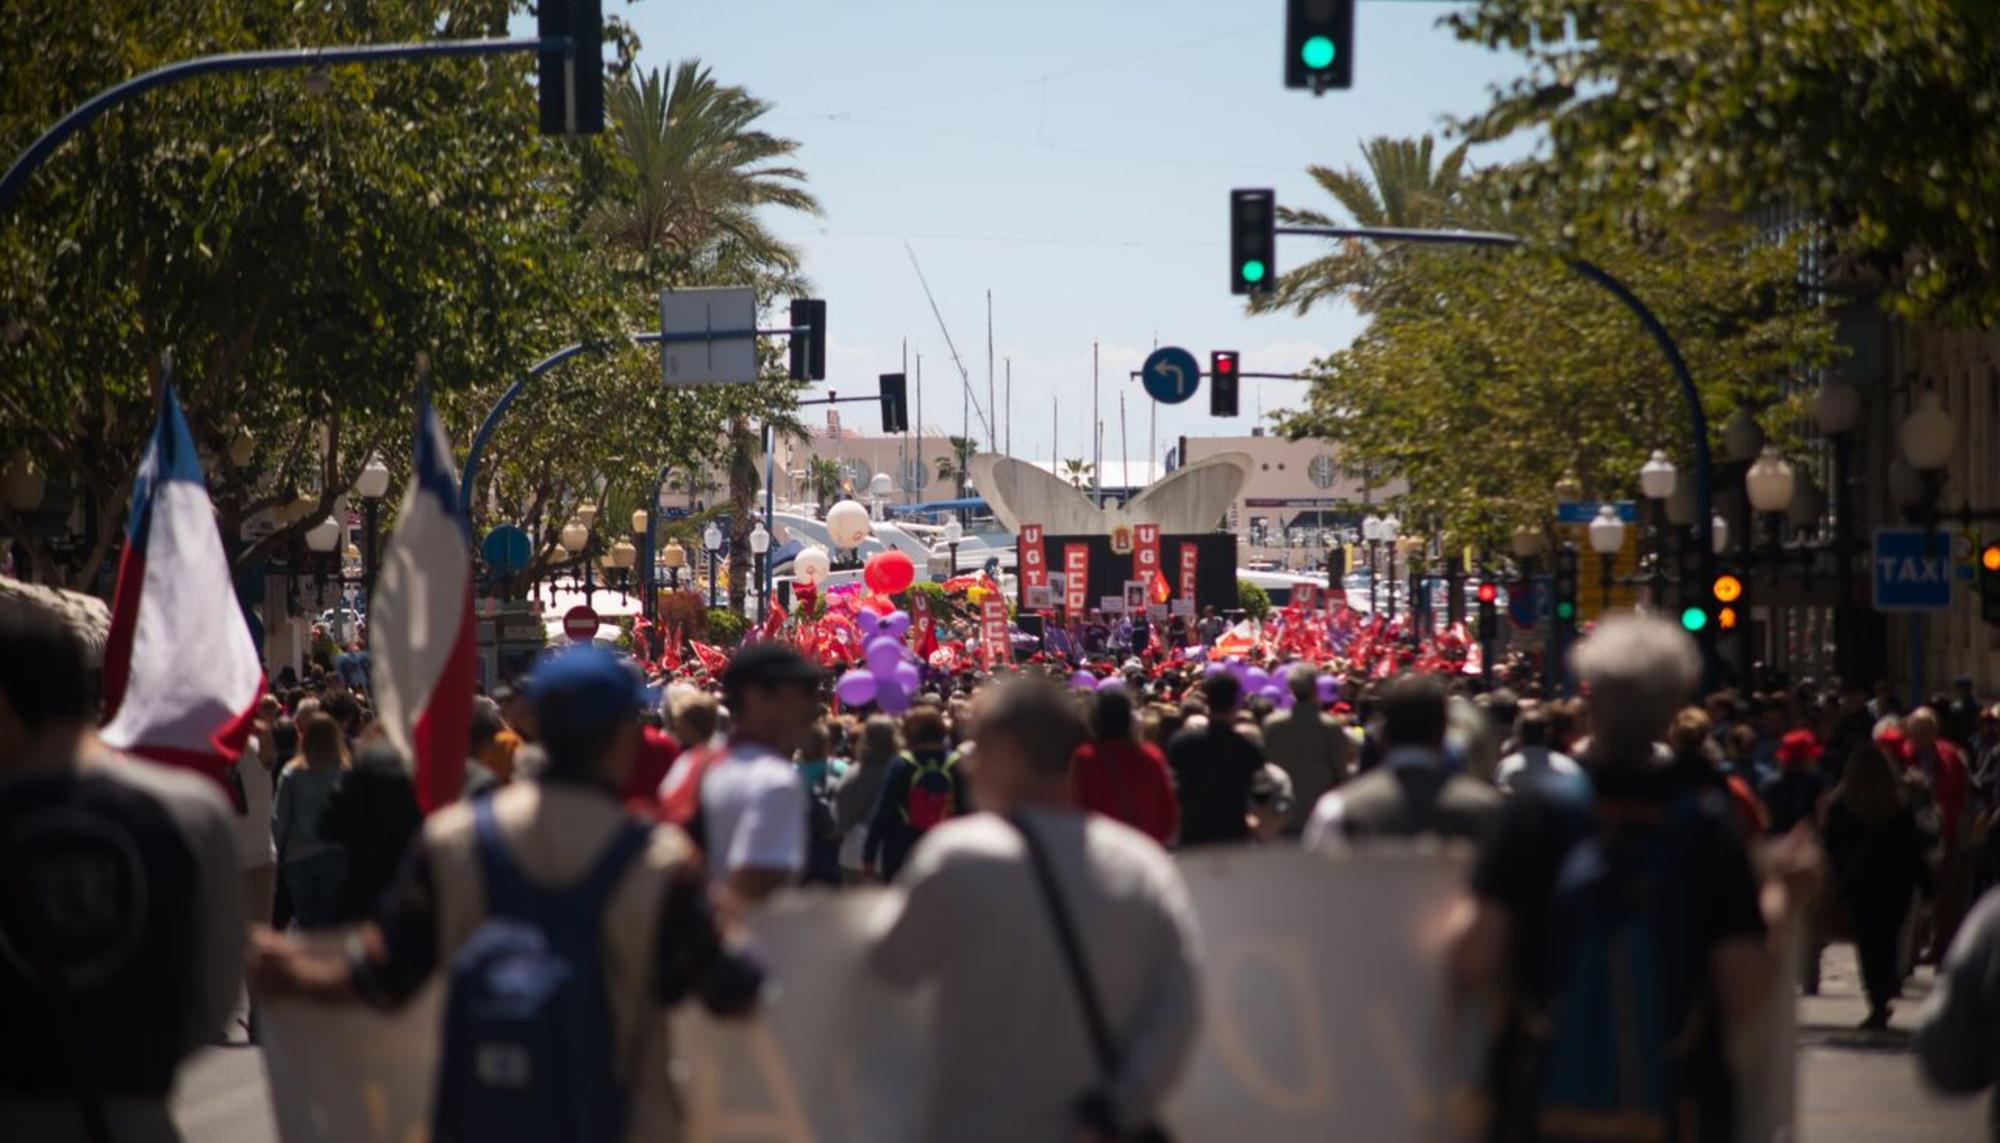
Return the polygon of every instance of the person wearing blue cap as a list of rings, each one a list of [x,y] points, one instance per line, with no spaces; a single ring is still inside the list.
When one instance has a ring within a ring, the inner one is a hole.
[[[374,920],[360,928],[340,958],[317,956],[267,929],[253,940],[252,975],[259,992],[394,1006],[405,1002],[441,967],[450,979],[436,1118],[436,1138],[514,1138],[520,1132],[492,1132],[491,1117],[518,1095],[486,1089],[508,1077],[483,1066],[496,1032],[477,1023],[497,992],[526,977],[574,981],[584,1019],[566,1011],[549,1015],[549,1039],[521,1038],[520,1055],[559,1040],[566,1058],[602,1059],[609,1074],[591,1077],[587,1065],[538,1068],[527,1058],[511,1073],[562,1086],[554,1105],[591,1108],[611,1130],[569,1137],[642,1139],[675,1138],[679,1112],[671,1086],[666,1025],[655,1010],[695,994],[716,1014],[740,1014],[753,1007],[763,980],[756,965],[725,949],[698,856],[679,827],[641,822],[625,810],[616,794],[633,764],[649,694],[636,672],[610,652],[585,645],[544,659],[527,682],[547,763],[531,780],[517,780],[485,797],[447,807],[430,816]],[[580,1027],[601,1042],[586,1047],[573,1042]],[[541,989],[534,1003],[546,1005],[564,989]],[[543,973],[539,962],[562,956],[569,960]],[[578,1082],[599,1098],[578,1098]]]

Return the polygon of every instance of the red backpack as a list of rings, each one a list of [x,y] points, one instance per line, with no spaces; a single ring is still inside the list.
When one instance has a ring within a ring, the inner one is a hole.
[[[954,816],[956,812],[955,781],[952,757],[940,754],[922,759],[906,752],[905,757],[914,768],[903,812],[905,823],[921,833]]]

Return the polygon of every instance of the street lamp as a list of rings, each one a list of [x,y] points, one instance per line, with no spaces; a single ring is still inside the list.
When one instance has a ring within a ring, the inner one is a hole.
[[[1725,517],[1718,513],[1712,517],[1711,528],[1713,539],[1712,548],[1713,554],[1719,556],[1724,554],[1728,547],[1730,537],[1728,521]]]
[[[1383,546],[1388,554],[1388,596],[1387,601],[1388,613],[1393,620],[1397,612],[1396,585],[1397,578],[1396,559],[1397,550],[1396,545],[1400,530],[1400,520],[1392,514],[1382,518],[1378,528]]]
[[[583,552],[591,536],[588,528],[580,519],[573,519],[565,524],[560,534],[561,545],[570,552]]]
[[[390,476],[388,468],[378,456],[371,454],[358,475],[353,490],[362,497],[364,505],[363,589],[369,600],[372,610],[372,593],[376,575],[379,503],[389,490]]]
[[[957,573],[957,550],[963,534],[963,527],[959,520],[954,517],[943,526],[942,536],[948,547],[950,556],[949,567],[949,576],[955,577]]]
[[[1746,488],[1753,510],[1761,514],[1773,515],[1785,512],[1790,505],[1795,491],[1795,470],[1772,446],[1766,445],[1748,470],[1745,478]]]
[[[1757,458],[1765,443],[1765,434],[1747,408],[1739,407],[1726,424],[1722,434],[1725,458],[1736,463],[1748,463]]]
[[[1607,503],[1601,505],[1596,516],[1588,526],[1587,533],[1590,546],[1600,556],[1601,609],[1607,611],[1611,608],[1614,559],[1624,544],[1625,526],[1615,506]]]
[[[1640,470],[1640,482],[1643,493],[1647,499],[1657,502],[1663,502],[1673,494],[1677,480],[1677,470],[1663,450],[1655,449]]]
[[[1515,528],[1510,537],[1510,546],[1513,556],[1524,563],[1537,557],[1543,549],[1544,539],[1542,530],[1526,525]]]
[[[709,555],[708,585],[709,591],[708,605],[711,609],[717,606],[717,573],[719,554],[723,544],[724,537],[722,531],[717,524],[711,522],[706,527],[702,535],[702,542]]]
[[[869,482],[867,491],[870,498],[874,517],[878,520],[882,518],[882,502],[894,493],[893,479],[886,473],[876,473]]]
[[[305,538],[308,548],[315,553],[326,554],[334,551],[339,544],[341,528],[337,522],[331,515],[323,518],[306,532]]]
[[[1362,520],[1362,535],[1368,551],[1369,605],[1371,620],[1378,614],[1377,597],[1377,562],[1382,530],[1382,522],[1380,517],[1371,513]]]
[[[759,616],[763,615],[768,605],[765,596],[769,589],[769,572],[767,559],[771,544],[771,535],[760,520],[755,526],[748,537],[750,547],[757,564]]]
[[[608,558],[608,565],[619,572],[619,578],[621,585],[630,583],[631,577],[630,572],[637,560],[637,548],[628,539],[620,538],[611,548]]]
[[[587,528],[594,526],[595,519],[598,513],[598,508],[594,501],[585,500],[576,508],[576,518]]]
[[[687,563],[687,552],[678,539],[670,539],[663,553],[664,564],[668,572],[670,588],[678,590],[682,571]]]
[[[1677,469],[1663,450],[1654,449],[1639,473],[1641,490],[1648,503],[1647,511],[1654,541],[1650,555],[1649,606],[1664,607],[1665,585],[1667,581],[1667,563],[1671,558],[1673,546],[1670,530],[1673,500],[1681,483]]]

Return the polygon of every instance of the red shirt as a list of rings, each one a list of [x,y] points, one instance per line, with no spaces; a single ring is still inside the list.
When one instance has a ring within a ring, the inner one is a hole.
[[[634,812],[656,820],[660,815],[660,787],[682,749],[676,740],[664,731],[651,727],[642,727],[642,737],[634,756],[633,764],[620,792],[621,800]]]
[[[1073,802],[1078,808],[1102,814],[1131,826],[1166,844],[1178,828],[1179,809],[1163,755],[1156,747],[1127,740],[1087,742],[1073,756],[1070,768],[1070,787]]]

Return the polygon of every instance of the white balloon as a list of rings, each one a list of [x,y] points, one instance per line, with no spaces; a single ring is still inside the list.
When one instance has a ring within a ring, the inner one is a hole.
[[[814,585],[827,576],[830,570],[830,558],[824,550],[816,547],[808,547],[798,553],[793,562],[793,571],[796,582],[805,585]]]
[[[825,522],[832,541],[838,548],[851,549],[856,547],[870,534],[870,522],[867,509],[857,501],[843,500],[833,505],[826,514]]]

